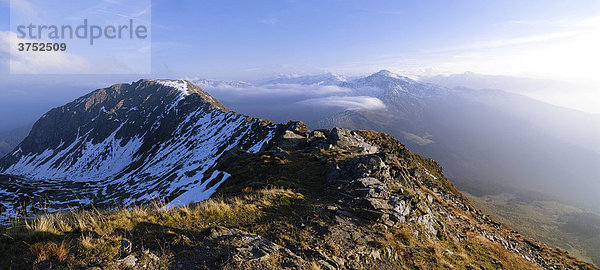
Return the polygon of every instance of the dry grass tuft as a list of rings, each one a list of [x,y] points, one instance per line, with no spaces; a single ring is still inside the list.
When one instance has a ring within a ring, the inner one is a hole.
[[[94,242],[94,238],[90,235],[83,235],[79,238],[79,242],[82,247],[87,250],[91,250],[95,247]]]
[[[319,263],[315,261],[311,261],[309,265],[308,264],[308,269],[313,270],[321,270],[322,268],[321,264],[319,264]]]
[[[86,231],[97,227],[105,222],[105,215],[99,211],[94,209],[95,210],[72,210],[68,212],[64,212],[44,215],[39,216],[34,219],[29,221],[25,220],[25,228],[29,234],[35,234],[46,233],[59,235],[60,234],[71,232],[75,230]]]
[[[201,203],[196,206],[196,210],[197,210],[209,216],[219,218],[226,216],[227,216],[233,213],[233,208],[227,203],[221,200],[212,200],[208,200]]]
[[[58,219],[58,215],[45,215],[37,218],[29,222],[26,221],[25,227],[30,234],[41,233],[45,233],[58,234],[59,232],[55,225],[55,221]]]
[[[43,243],[36,243],[29,246],[29,249],[35,259],[36,264],[37,263],[49,260],[61,261],[65,260],[69,252],[70,246],[71,243],[64,240],[60,244],[50,241]]]

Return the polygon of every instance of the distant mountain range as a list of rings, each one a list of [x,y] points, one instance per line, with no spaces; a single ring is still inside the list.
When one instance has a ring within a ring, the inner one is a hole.
[[[140,80],[130,84],[119,84],[100,89],[46,113],[34,124],[26,138],[0,161],[0,211],[2,216],[44,214],[73,207],[95,208],[39,217],[5,230],[6,235],[1,237],[0,268],[40,268],[49,266],[69,269],[81,267],[150,268],[191,269],[201,267],[212,269],[246,269],[375,268],[388,269],[445,267],[463,269],[475,268],[538,269],[598,269],[559,250],[525,237],[493,220],[472,206],[445,176],[438,162],[413,153],[392,136],[380,132],[338,128],[311,130],[303,123],[295,121],[279,124],[233,112],[198,86],[183,80]],[[390,120],[402,121],[414,117],[401,114],[406,107],[416,116],[425,116],[418,109],[430,99],[438,100],[453,95],[451,90],[434,88],[384,71],[365,78],[348,82],[347,88],[378,87],[385,91],[378,98],[385,101],[388,111],[401,117]],[[424,145],[435,144],[436,134],[420,138]],[[206,200],[217,191],[220,197],[194,206],[189,204]],[[154,199],[166,202],[164,206],[148,207]],[[351,111],[360,115],[364,112],[358,109]]]
[[[0,133],[0,157],[1,157],[13,150],[28,134],[31,129],[33,124],[30,124],[16,129],[3,132]]]
[[[510,187],[524,188],[539,191],[575,203],[581,203],[600,211],[596,190],[600,190],[600,134],[600,116],[550,105],[518,94],[489,89],[474,90],[462,87],[445,87],[437,84],[421,82],[384,70],[368,76],[350,79],[330,74],[303,76],[285,76],[256,83],[248,83],[235,91],[260,92],[264,89],[292,89],[298,93],[304,89],[309,92],[318,87],[322,91],[331,93],[314,96],[302,95],[275,97],[280,93],[274,92],[243,97],[230,95],[228,90],[200,82],[203,87],[238,111],[277,121],[291,118],[304,121],[309,127],[316,128],[340,127],[376,130],[389,133],[401,139],[416,152],[440,161],[450,178],[458,182],[502,183]],[[385,106],[367,106],[373,101],[366,98],[375,98]],[[353,102],[365,105],[351,107]]]
[[[419,81],[431,83],[447,87],[465,87],[475,89],[500,89],[507,92],[523,95],[545,102],[559,106],[595,113],[600,113],[600,95],[597,86],[584,81],[564,82],[559,80],[530,78],[510,76],[492,75],[488,75],[471,72],[466,72],[460,74],[425,76],[419,77]]]
[[[570,202],[592,207],[600,205],[594,190],[600,190],[600,169],[596,166],[600,161],[600,116],[554,106],[517,94],[499,90],[485,89],[475,90],[462,87],[447,87],[437,84],[417,81],[386,70],[382,70],[369,76],[349,78],[331,73],[305,76],[281,76],[254,82],[199,80],[192,81],[237,111],[277,122],[285,122],[290,119],[303,120],[310,128],[326,128],[339,127],[369,129],[386,132],[403,139],[409,147],[419,153],[440,161],[449,176],[460,185],[464,183],[500,183],[510,188],[524,188],[542,192]],[[11,133],[0,134],[0,155],[16,145],[26,132],[22,129]],[[451,86],[471,80],[481,81],[482,74],[465,74],[447,78],[437,77],[426,79]],[[2,139],[12,133],[10,140]]]

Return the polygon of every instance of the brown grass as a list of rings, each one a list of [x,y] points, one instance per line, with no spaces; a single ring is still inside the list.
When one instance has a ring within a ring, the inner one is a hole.
[[[49,260],[61,261],[65,260],[69,252],[70,247],[71,243],[64,240],[58,244],[52,241],[36,243],[29,246],[29,250],[32,254],[35,259],[36,264],[37,263]]]
[[[98,234],[104,234],[117,228],[130,229],[141,222],[178,223],[201,217],[210,217],[216,220],[234,216],[241,211],[255,211],[262,207],[268,207],[272,205],[272,200],[279,197],[298,198],[304,198],[301,194],[282,188],[269,188],[246,193],[239,197],[217,198],[212,198],[199,203],[187,206],[170,208],[161,203],[156,203],[145,206],[136,206],[129,208],[110,211],[100,211],[96,209],[86,210],[74,210],[38,216],[31,220],[25,220],[24,224],[13,226],[15,228],[22,226],[27,235],[63,235],[74,232],[84,233],[89,232],[94,232]],[[20,230],[15,233],[20,234]]]

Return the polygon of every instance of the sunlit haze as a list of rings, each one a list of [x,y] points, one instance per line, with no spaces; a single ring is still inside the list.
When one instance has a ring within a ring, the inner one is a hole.
[[[134,80],[141,77],[197,78],[235,80],[254,80],[284,74],[315,74],[329,72],[350,76],[367,74],[386,69],[402,74],[417,77],[473,72],[489,75],[503,75],[556,81],[558,86],[549,86],[522,94],[561,106],[589,112],[600,113],[600,78],[597,74],[600,67],[600,1],[537,1],[524,3],[520,1],[437,1],[429,2],[375,1],[283,1],[276,4],[264,2],[206,1],[176,1],[154,0],[150,9],[131,10],[130,14],[152,13],[151,73],[127,76],[61,76],[9,75],[9,38],[10,34],[9,9],[11,1],[15,12],[32,16],[48,7],[32,5],[28,0],[2,0],[0,8],[0,39],[0,81],[38,83],[66,81],[74,85],[92,85],[96,87],[120,81]],[[57,73],[73,71],[102,69],[103,65],[86,62],[86,58],[72,52],[60,57],[48,57],[44,65]],[[14,96],[14,90],[0,89],[0,100]],[[87,56],[91,59],[109,59],[100,50]],[[71,93],[52,93],[54,99],[64,95],[66,101],[75,97]],[[503,89],[518,93],[521,89]],[[82,86],[81,94],[88,90]],[[29,91],[42,91],[32,87]]]

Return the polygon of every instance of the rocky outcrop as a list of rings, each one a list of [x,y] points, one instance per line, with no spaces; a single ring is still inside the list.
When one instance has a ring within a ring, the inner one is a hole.
[[[210,233],[206,239],[210,243],[217,244],[220,248],[230,245],[231,250],[227,255],[232,259],[227,263],[233,266],[242,268],[249,267],[259,267],[263,262],[276,261],[285,266],[292,268],[296,268],[301,265],[305,265],[306,261],[288,249],[274,243],[256,234],[249,233],[238,229],[232,229],[218,226],[209,229]]]
[[[403,265],[401,261],[407,259],[406,248],[401,247],[446,246],[439,252],[430,254],[439,265],[430,268],[464,267],[474,269],[490,267],[516,269],[534,269],[538,267],[546,269],[594,269],[591,265],[579,262],[561,251],[552,249],[522,236],[492,220],[473,207],[442,174],[442,170],[435,161],[413,154],[395,139],[389,135],[368,131],[340,129],[309,131],[301,122],[289,122],[286,130],[278,133],[272,142],[267,144],[261,155],[282,159],[278,164],[293,164],[299,155],[312,155],[323,162],[321,185],[312,191],[315,198],[321,202],[317,207],[318,219],[311,221],[321,225],[307,229],[314,237],[307,250],[295,251],[302,259],[294,259],[300,266],[305,261],[318,261],[324,269],[366,268],[395,269]],[[465,262],[455,264],[447,262],[462,256],[491,256],[485,263]],[[388,234],[393,234],[402,234],[402,240],[386,238]],[[514,262],[507,261],[500,256],[514,256]],[[480,250],[472,247],[473,243],[478,243]],[[466,253],[459,245],[472,250]],[[335,247],[333,251],[322,246]],[[249,243],[247,249],[254,249]],[[487,255],[474,255],[480,252]]]

